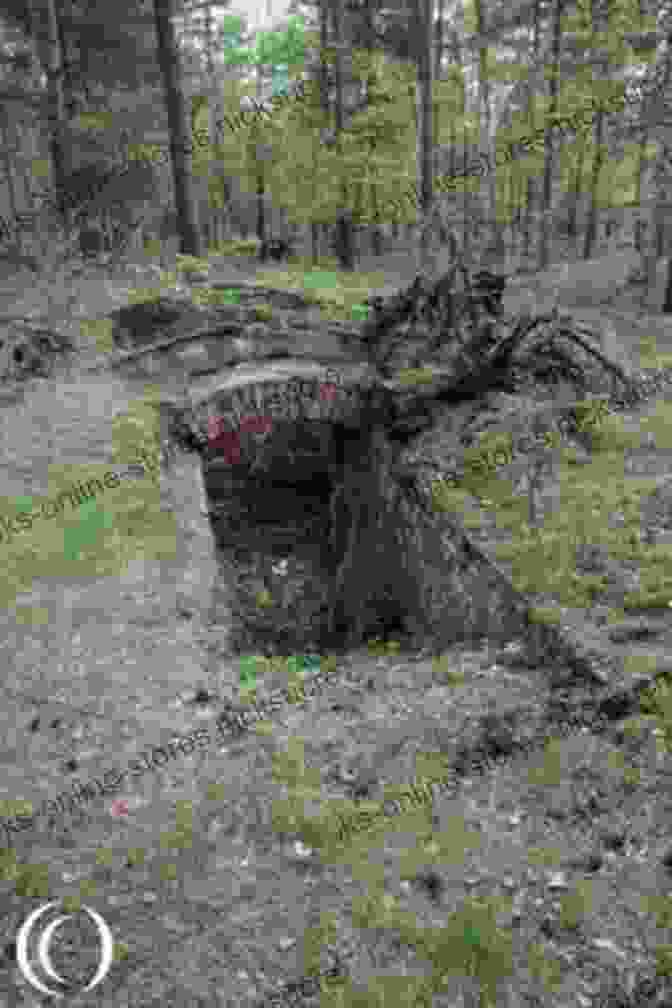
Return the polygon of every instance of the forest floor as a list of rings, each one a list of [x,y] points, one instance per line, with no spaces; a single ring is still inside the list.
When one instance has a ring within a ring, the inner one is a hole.
[[[670,873],[666,865],[671,823],[670,756],[661,749],[664,722],[647,714],[634,692],[625,699],[615,683],[559,685],[550,668],[530,666],[515,647],[500,652],[485,641],[479,649],[454,648],[437,660],[427,653],[357,651],[322,663],[330,672],[307,699],[288,689],[268,716],[243,733],[223,733],[215,726],[227,696],[195,696],[189,675],[174,674],[174,700],[159,707],[144,676],[131,696],[121,686],[105,719],[73,711],[59,723],[35,722],[41,708],[16,696],[3,698],[2,775],[4,798],[19,799],[30,780],[50,797],[64,789],[67,759],[77,759],[76,776],[86,782],[105,768],[123,768],[142,751],[148,734],[165,739],[207,729],[209,744],[134,778],[121,791],[125,809],[101,797],[65,819],[61,836],[19,834],[16,865],[7,857],[0,887],[4,950],[0,960],[0,1006],[38,1003],[17,969],[13,939],[27,914],[45,900],[77,895],[103,913],[117,941],[115,966],[94,995],[72,997],[74,1006],[251,1006],[268,1004],[370,1008],[392,1005],[459,1006],[494,1005],[546,1008],[639,1008],[672,1003],[672,967]],[[583,502],[607,479],[616,490],[615,455],[596,439],[572,493]],[[669,446],[662,421],[646,448],[620,445],[623,464],[632,460],[654,480],[669,473]],[[548,531],[565,532],[556,503],[570,468],[559,467],[546,484]],[[80,294],[92,315],[110,311],[118,283],[108,280],[95,298],[91,282]],[[661,495],[655,515],[641,509],[639,539],[655,524],[661,535],[672,520],[672,501]],[[63,972],[81,965],[79,946],[53,942],[54,965]],[[594,528],[604,530],[614,503],[607,492],[595,500]],[[639,365],[640,333],[625,325],[621,350]],[[223,677],[237,690],[238,661],[229,655]],[[321,997],[313,974],[337,966]],[[659,607],[637,613],[640,623],[670,615]],[[389,815],[393,796],[407,795],[405,812]],[[261,677],[256,691],[260,710],[272,686]],[[210,280],[236,284],[231,265]],[[39,678],[46,691],[57,668],[42,667]],[[631,410],[622,421],[636,430],[642,410]],[[48,885],[40,887],[38,865],[48,865]],[[433,798],[421,784],[429,779],[439,784]],[[638,531],[630,500],[627,531]],[[615,260],[609,268],[620,278],[624,267]],[[538,298],[538,277],[526,294]],[[589,264],[579,263],[587,287]]]

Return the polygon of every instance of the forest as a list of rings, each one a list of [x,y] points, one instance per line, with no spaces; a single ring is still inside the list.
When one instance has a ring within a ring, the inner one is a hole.
[[[0,646],[4,658],[0,697],[0,1007],[67,995],[83,1008],[267,1008],[271,1005],[332,1008],[670,1008],[672,997],[669,764],[672,747],[672,219],[672,3],[659,0],[290,0],[289,5],[172,0],[0,0]]]

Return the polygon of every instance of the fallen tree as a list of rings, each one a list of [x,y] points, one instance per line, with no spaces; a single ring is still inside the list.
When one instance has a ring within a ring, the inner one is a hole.
[[[562,391],[562,413],[570,417],[575,404],[591,395],[608,393],[626,401],[634,394],[630,376],[604,353],[596,334],[556,312],[547,315],[506,318],[501,309],[502,279],[482,271],[477,282],[459,262],[446,274],[430,284],[418,276],[410,287],[388,301],[374,300],[372,317],[362,328],[361,347],[380,376],[371,389],[358,437],[349,444],[343,460],[342,478],[331,499],[332,548],[335,557],[329,613],[330,643],[353,647],[372,635],[404,632],[423,642],[437,633],[436,613],[455,614],[442,640],[490,632],[496,607],[487,596],[501,572],[483,570],[488,563],[457,518],[453,523],[454,543],[447,543],[445,532],[438,533],[443,519],[433,511],[421,476],[422,460],[413,455],[418,436],[434,428],[447,413],[475,416],[488,408],[497,392],[514,398],[532,392],[547,403]],[[507,595],[498,625],[504,638],[525,620],[513,599]],[[485,577],[482,587],[486,597],[476,598],[479,566]],[[532,413],[521,397],[521,414]]]

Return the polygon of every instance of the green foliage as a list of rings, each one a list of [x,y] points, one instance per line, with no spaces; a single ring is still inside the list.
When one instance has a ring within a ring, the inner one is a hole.
[[[551,868],[560,864],[562,860],[562,852],[557,848],[529,847],[527,851],[527,859],[530,864],[542,867]]]
[[[407,850],[400,860],[400,878],[414,878],[421,867],[426,865],[457,864],[463,863],[468,849],[480,846],[480,834],[466,829],[463,818],[451,817],[449,829],[439,835],[433,830],[417,834],[414,848]]]
[[[324,946],[335,943],[337,935],[336,913],[331,912],[320,914],[320,924],[314,927],[305,928],[304,937],[304,967],[303,971],[305,975],[316,975],[320,972],[321,958],[321,953]]]
[[[127,867],[139,867],[143,865],[145,860],[145,850],[142,848],[129,848],[127,854]]]
[[[464,459],[464,477],[462,482],[465,487],[475,490],[483,485],[483,482],[491,478],[499,466],[506,465],[512,461],[512,438],[509,432],[503,433],[489,433],[482,436],[478,444],[465,452]]]
[[[672,751],[672,682],[669,675],[661,675],[651,689],[643,691],[640,700],[640,710],[645,715],[655,716],[657,720],[658,730],[662,739],[662,743],[668,752]]]
[[[558,624],[561,622],[562,614],[557,608],[551,607],[531,607],[528,611],[527,615],[529,623],[544,624],[548,625],[553,624]]]
[[[656,927],[661,928],[668,929],[672,927],[672,896],[643,896],[640,904],[644,913],[656,913]]]
[[[271,305],[267,303],[263,304],[256,304],[254,310],[255,312],[255,316],[258,321],[270,321],[273,314],[273,310]]]
[[[391,657],[398,654],[400,646],[398,641],[384,641],[378,637],[367,641],[367,647],[369,655],[373,657]]]
[[[656,341],[655,334],[650,336],[641,337],[639,347],[639,366],[643,369],[656,369],[669,366],[672,361],[672,355],[668,354],[659,354],[656,348]]]
[[[660,976],[672,977],[672,945],[668,944],[662,944],[657,946],[655,950],[656,960],[656,973]]]
[[[0,881],[13,881],[17,879],[19,874],[19,867],[16,861],[16,852],[12,849],[0,849]]]
[[[543,945],[532,943],[528,950],[528,969],[532,978],[542,984],[547,991],[552,992],[561,986],[561,968],[560,963],[557,959],[547,960]]]
[[[23,865],[19,867],[15,883],[16,896],[38,898],[48,898],[50,889],[49,882],[49,868],[47,864],[39,864],[35,865]]]
[[[565,928],[576,929],[579,925],[580,918],[589,912],[592,887],[590,880],[585,880],[581,882],[577,882],[573,892],[564,895],[561,899],[560,925]]]
[[[600,429],[610,412],[608,398],[593,398],[588,400],[577,402],[574,406],[573,410],[578,430],[585,432],[592,432]]]
[[[210,250],[212,254],[220,255],[239,256],[251,256],[256,254],[258,249],[258,243],[257,239],[236,239],[232,240],[223,240],[215,247]]]
[[[546,787],[558,787],[562,780],[562,765],[559,739],[551,738],[546,743],[544,752],[543,763],[541,767],[531,767],[528,772],[528,780],[531,786]]]
[[[435,976],[446,976],[450,973],[478,978],[481,988],[481,1006],[492,1008],[496,1005],[497,981],[513,972],[512,953],[512,935],[509,930],[498,927],[496,919],[498,912],[505,912],[510,906],[510,899],[496,897],[484,899],[466,899],[461,910],[450,916],[443,928],[417,929],[414,941],[418,954],[432,962]]]
[[[443,655],[433,657],[433,672],[440,680],[451,686],[459,686],[464,684],[465,678],[463,671],[459,669],[450,668],[448,656]]]

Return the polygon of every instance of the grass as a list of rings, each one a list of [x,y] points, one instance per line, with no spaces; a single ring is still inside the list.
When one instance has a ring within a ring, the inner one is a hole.
[[[512,972],[510,930],[497,927],[496,913],[511,907],[509,897],[466,900],[462,909],[451,916],[444,927],[430,929],[418,927],[412,913],[401,911],[395,898],[385,891],[382,878],[372,863],[372,855],[381,838],[381,830],[416,834],[415,850],[407,851],[400,864],[401,878],[414,878],[420,864],[464,859],[465,844],[478,845],[480,835],[455,829],[436,835],[427,819],[427,809],[416,810],[390,822],[376,817],[375,802],[328,802],[326,812],[317,820],[307,817],[303,811],[306,801],[320,797],[320,771],[305,769],[301,741],[291,738],[287,753],[275,756],[274,776],[287,787],[288,798],[274,804],[274,828],[281,831],[299,832],[308,845],[319,848],[323,859],[350,864],[354,873],[369,882],[369,892],[353,902],[352,913],[354,927],[362,929],[379,928],[394,929],[405,944],[414,946],[419,956],[432,964],[431,980],[421,977],[375,977],[369,983],[367,992],[355,991],[349,982],[323,991],[327,1004],[373,1006],[431,1004],[432,994],[441,992],[450,974],[465,974],[480,979],[483,1007],[495,1004],[497,980]],[[356,817],[360,821],[367,810],[378,820],[374,828],[342,843],[342,823]],[[438,780],[437,766],[430,778]]]
[[[300,292],[308,303],[319,306],[324,319],[336,321],[365,320],[368,316],[368,306],[364,303],[374,289],[385,285],[385,275],[378,272],[349,272],[340,270],[335,259],[326,257],[315,262],[307,258],[289,258],[286,265],[275,267],[255,267],[254,282],[261,286],[266,285],[275,289]],[[158,300],[178,283],[180,273],[207,272],[210,263],[207,258],[177,256],[177,272],[163,271],[156,286],[129,291],[129,303],[140,303]],[[203,306],[235,303],[235,288],[224,290],[214,287],[200,286],[191,290],[190,297],[196,305]],[[272,316],[268,306],[257,306],[259,321],[269,321]],[[108,347],[109,339],[100,348]]]
[[[267,284],[276,288],[300,291],[308,302],[319,306],[324,317],[329,320],[349,320],[360,317],[359,309],[374,289],[384,286],[386,282],[384,273],[347,272],[339,270],[336,259],[326,258],[313,262],[309,257],[295,257],[289,259],[286,267],[271,269],[265,267],[257,271],[257,279],[260,284]]]
[[[497,470],[511,460],[510,437],[490,434],[465,454],[465,474],[456,487],[436,486],[434,504],[442,510],[464,511],[468,494],[477,497],[494,509],[498,526],[511,532],[511,541],[497,547],[497,557],[512,564],[512,581],[519,590],[531,593],[550,592],[564,606],[589,608],[606,585],[605,576],[576,574],[576,547],[587,542],[606,547],[613,560],[638,564],[641,582],[638,590],[625,593],[624,610],[668,606],[672,597],[672,548],[663,545],[647,546],[642,542],[640,502],[655,489],[655,481],[630,478],[624,476],[624,452],[639,445],[643,433],[652,431],[660,448],[672,447],[672,404],[659,403],[655,415],[641,420],[639,434],[626,431],[620,416],[607,416],[599,400],[593,407],[589,402],[578,412],[584,432],[591,434],[593,452],[589,464],[578,468],[569,449],[559,455],[559,479],[562,508],[547,516],[541,528],[529,527],[526,501],[514,494],[511,481],[503,478]],[[623,528],[610,528],[609,515],[620,511],[624,517]],[[479,515],[473,516],[465,524],[480,525]]]

